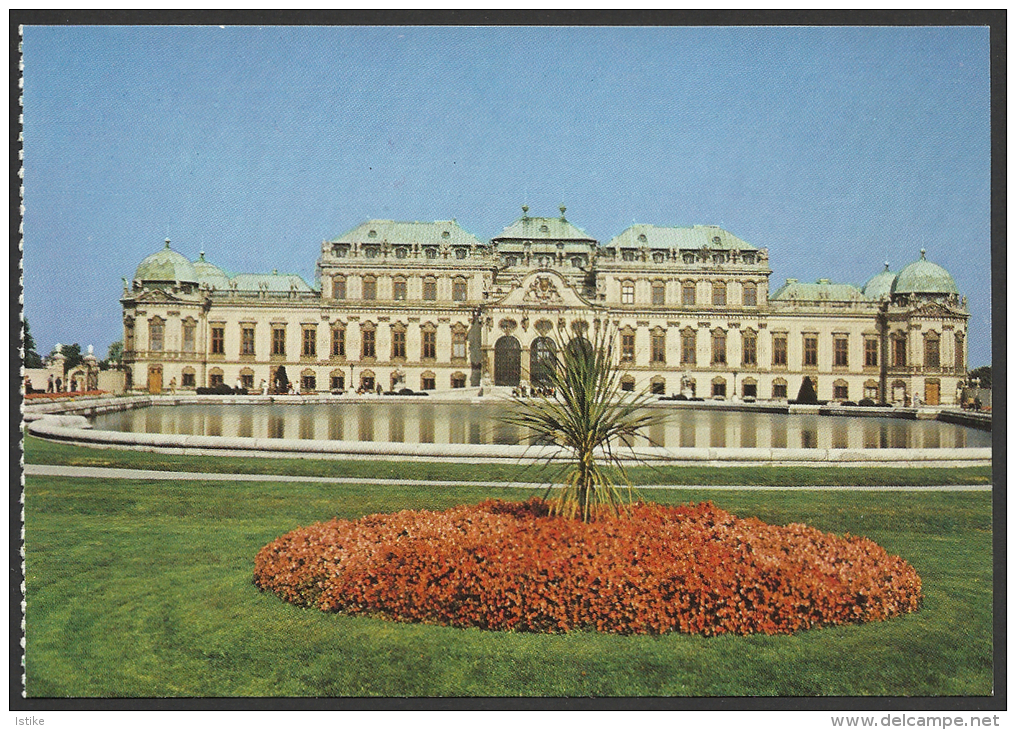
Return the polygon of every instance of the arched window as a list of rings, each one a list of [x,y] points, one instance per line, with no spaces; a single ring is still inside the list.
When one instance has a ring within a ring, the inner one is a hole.
[[[849,400],[849,387],[847,381],[842,379],[837,379],[833,384],[833,400],[842,401]]]
[[[650,382],[650,393],[657,395],[666,395],[666,381],[664,377],[660,376],[654,376]]]
[[[301,373],[300,379],[301,393],[312,393],[317,391],[316,375],[312,369],[305,369]]]
[[[330,353],[332,358],[345,358],[345,327],[343,323],[334,323],[331,329],[331,346]]]
[[[467,280],[463,277],[454,277],[452,285],[452,297],[454,301],[465,301],[467,298]]]
[[[724,378],[717,376],[712,380],[711,387],[712,385],[711,396],[719,398],[725,398],[727,394],[727,384]]]
[[[407,297],[407,284],[405,276],[396,276],[393,280],[393,299],[399,301],[405,300]],[[401,251],[405,249],[397,249]]]
[[[432,276],[426,276],[423,281],[423,299],[430,301],[436,300],[437,288],[436,278]]]
[[[782,378],[777,378],[773,380],[772,389],[772,399],[777,400],[786,400],[788,397],[788,384],[786,380]]]
[[[621,347],[620,354],[620,361],[623,363],[633,363],[635,359],[635,344],[636,332],[629,326],[624,327],[620,332]]]
[[[450,380],[451,384],[451,388],[455,389],[466,388],[466,376],[463,372],[456,372],[452,373]]]
[[[436,375],[431,371],[426,371],[421,374],[421,390],[427,391],[436,389]]]
[[[751,377],[747,377],[742,382],[742,398],[755,399],[758,394],[758,385],[756,380]]]
[[[925,351],[924,356],[924,367],[927,369],[940,369],[940,337],[938,333],[934,331],[930,331],[926,333],[924,347]]]
[[[221,368],[216,367],[209,370],[208,375],[208,387],[214,387],[223,384],[224,380],[223,372]]]
[[[745,282],[743,286],[742,295],[743,306],[757,306],[757,289],[755,283],[751,282]]]
[[[406,360],[406,326],[399,322],[391,324],[391,356],[393,360]]]
[[[181,388],[196,388],[196,375],[194,367],[183,367],[181,379]]]
[[[663,281],[654,281],[651,288],[652,302],[653,306],[662,306],[666,304],[665,285]]]
[[[713,365],[726,364],[727,360],[727,341],[726,332],[720,329],[717,329],[712,332],[712,357],[711,361]]]
[[[372,275],[365,275],[362,279],[362,299],[369,300],[373,300],[377,298],[377,287],[376,278]]]
[[[436,359],[436,326],[429,322],[421,325],[421,358],[427,360],[432,359]]]
[[[681,332],[682,343],[681,360],[682,364],[694,365],[696,363],[697,337],[697,331],[691,328],[687,328]]]
[[[657,327],[650,333],[651,349],[651,353],[650,362],[656,364],[666,364],[666,331],[661,327]]]
[[[694,281],[686,281],[682,283],[682,305],[687,306],[694,306],[696,303],[696,285]]]
[[[336,392],[344,391],[345,387],[345,375],[343,371],[338,369],[334,369],[329,374],[329,383],[331,391]]]
[[[338,300],[346,299],[346,277],[341,275],[333,276],[332,283],[332,293],[333,299],[340,299]]]
[[[452,328],[452,349],[451,356],[453,360],[465,360],[467,355],[467,330],[466,326],[460,323],[456,323]]]
[[[376,327],[373,323],[365,322],[360,324],[361,346],[361,359],[374,359],[376,356]]]
[[[727,301],[726,282],[718,281],[712,284],[712,302],[713,306],[726,306]]]
[[[621,380],[621,390],[625,392],[633,392],[635,389],[635,380],[633,376],[629,375],[625,375]]]
[[[757,364],[757,335],[755,331],[749,328],[745,330],[742,335],[742,365],[746,367],[755,367]]]
[[[154,317],[149,320],[149,345],[148,349],[151,351],[163,351],[165,342],[165,320],[159,317]]]

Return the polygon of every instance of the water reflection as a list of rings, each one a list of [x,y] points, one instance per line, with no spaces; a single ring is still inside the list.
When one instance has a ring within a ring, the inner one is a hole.
[[[435,443],[506,444],[529,443],[532,439],[518,427],[497,420],[506,406],[408,403],[273,405],[218,405],[200,404],[145,408],[97,416],[92,419],[95,429],[278,439],[285,438]],[[659,411],[665,419],[651,426],[638,443],[677,448],[819,448],[850,449],[991,447],[991,433],[939,422],[881,418],[849,418],[695,410]]]

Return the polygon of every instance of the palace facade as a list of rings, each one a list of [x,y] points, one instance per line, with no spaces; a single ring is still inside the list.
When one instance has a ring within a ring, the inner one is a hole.
[[[954,403],[966,370],[967,305],[947,270],[921,257],[898,271],[878,271],[861,287],[822,279],[812,284],[791,279],[771,292],[769,254],[717,226],[671,227],[633,225],[603,245],[568,221],[562,205],[560,217],[521,217],[490,241],[481,241],[452,221],[422,222],[369,221],[322,245],[314,286],[293,274],[233,274],[199,257],[193,262],[167,245],[143,260],[123,290],[124,356],[129,388],[153,393],[224,384],[256,389],[276,381],[281,367],[302,393],[353,390],[429,390],[542,384],[558,343],[572,333],[608,325],[618,334],[617,351],[625,389],[711,398],[773,400],[795,398],[804,378],[810,378],[821,401],[861,401]]]

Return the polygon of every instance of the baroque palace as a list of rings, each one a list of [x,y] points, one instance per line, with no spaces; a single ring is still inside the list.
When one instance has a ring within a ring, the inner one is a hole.
[[[947,270],[921,257],[898,271],[878,271],[861,287],[822,279],[812,284],[791,279],[771,293],[768,253],[715,226],[669,227],[635,224],[603,245],[561,216],[532,218],[524,205],[522,216],[489,242],[481,241],[452,221],[414,222],[371,220],[322,245],[314,287],[295,274],[231,274],[205,260],[204,252],[193,262],[166,244],[139,264],[132,283],[125,281],[122,301],[127,388],[151,392],[228,384],[254,389],[279,381],[280,367],[302,393],[352,390],[422,390],[543,384],[557,344],[572,334],[607,325],[615,330],[623,388],[709,398],[783,400],[796,397],[804,378],[811,379],[820,400],[942,404],[955,403],[966,365],[966,304]]]

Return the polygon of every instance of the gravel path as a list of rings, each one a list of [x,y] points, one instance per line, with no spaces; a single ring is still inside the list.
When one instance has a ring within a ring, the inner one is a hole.
[[[303,476],[263,474],[241,474],[186,472],[77,466],[62,466],[26,464],[25,474],[31,476],[52,476],[115,479],[212,481],[244,481],[330,483],[350,485],[411,486],[486,487],[501,487],[510,486],[520,488],[547,489],[548,483],[516,483],[509,485],[503,482],[463,481],[444,481],[409,479],[382,479],[351,477]],[[992,485],[889,486],[803,486],[792,487],[757,485],[730,485],[724,486],[702,485],[645,485],[636,487],[641,490],[650,489],[677,489],[751,491],[775,491],[798,490],[827,491],[973,491],[980,492],[991,491]]]

